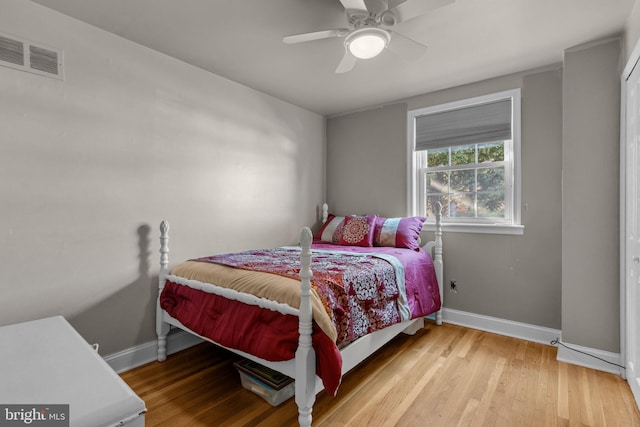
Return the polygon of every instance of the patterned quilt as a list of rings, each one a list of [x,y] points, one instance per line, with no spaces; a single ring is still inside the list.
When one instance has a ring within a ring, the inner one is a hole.
[[[371,254],[319,251],[314,251],[312,256],[313,274],[311,281],[312,287],[319,296],[327,313],[336,327],[337,333],[336,344],[339,346],[369,333],[386,327],[404,320],[407,316],[400,313],[409,311],[405,303],[404,283],[399,285],[399,278],[403,280],[402,265],[384,257]],[[192,261],[212,263],[248,270],[265,272],[295,279],[299,279],[300,263],[300,248],[282,247],[273,249],[247,251],[239,253],[218,255],[199,258]]]

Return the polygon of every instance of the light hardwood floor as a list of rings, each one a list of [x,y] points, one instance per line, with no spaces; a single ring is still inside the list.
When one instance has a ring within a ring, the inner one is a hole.
[[[640,414],[627,383],[618,376],[556,361],[557,348],[448,324],[438,326],[428,324],[414,336],[400,335],[344,377],[337,397],[331,398],[322,391],[317,397],[313,412],[314,426],[598,426],[640,426]],[[232,365],[238,356],[206,343],[170,356],[165,363],[154,362],[122,374],[123,378],[147,404],[146,426],[296,426],[297,410],[293,398],[276,408],[241,386],[239,375]]]

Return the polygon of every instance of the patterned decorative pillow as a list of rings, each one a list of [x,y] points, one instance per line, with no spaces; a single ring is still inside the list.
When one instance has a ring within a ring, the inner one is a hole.
[[[386,246],[391,247],[406,248],[415,250],[419,250],[419,239],[423,224],[427,219],[424,217],[416,217],[386,218],[378,217],[375,223],[374,240],[373,242],[374,246]]]
[[[341,229],[341,234],[339,237],[338,244],[345,246],[356,246],[369,247],[373,246],[373,238],[375,227],[376,215],[356,216],[358,215],[350,215],[345,217]]]
[[[325,223],[321,227],[314,235],[314,240],[319,240],[324,242],[337,244],[337,241],[334,241],[334,235],[336,230],[340,230],[345,217],[339,217],[332,214],[329,214]]]

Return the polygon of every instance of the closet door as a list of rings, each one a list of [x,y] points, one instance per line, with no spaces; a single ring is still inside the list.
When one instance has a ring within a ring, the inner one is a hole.
[[[626,376],[634,395],[636,402],[640,407],[640,181],[640,64],[635,57],[634,65],[623,84],[624,137],[621,163],[624,171],[623,183],[624,187],[624,238],[623,257],[622,261],[624,274],[623,288],[621,297],[623,317],[624,343],[623,350],[626,361]]]

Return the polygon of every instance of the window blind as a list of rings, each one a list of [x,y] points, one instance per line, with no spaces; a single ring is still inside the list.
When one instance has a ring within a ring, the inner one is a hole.
[[[507,98],[491,102],[438,112],[416,117],[415,122],[415,150],[417,151],[469,144],[493,142],[512,139],[512,98]]]

